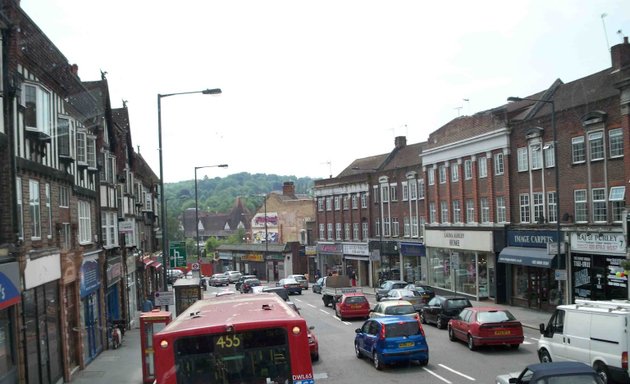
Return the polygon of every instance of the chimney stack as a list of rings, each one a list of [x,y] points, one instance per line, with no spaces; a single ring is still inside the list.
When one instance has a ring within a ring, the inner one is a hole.
[[[396,137],[395,138],[395,148],[397,149],[404,148],[406,145],[406,136],[398,136]]]
[[[619,70],[625,67],[630,65],[630,46],[627,35],[624,38],[624,43],[616,45],[611,48],[611,52],[612,66],[613,70]]]
[[[284,182],[283,185],[283,194],[284,196],[295,197],[295,187],[293,182]]]

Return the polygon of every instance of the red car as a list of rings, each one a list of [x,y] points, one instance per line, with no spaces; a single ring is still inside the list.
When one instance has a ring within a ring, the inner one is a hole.
[[[469,350],[475,350],[477,347],[487,345],[505,345],[509,346],[513,349],[517,349],[524,340],[522,324],[508,310],[492,307],[469,307],[463,309],[459,315],[449,321],[448,326],[449,339],[452,341],[461,340],[467,342]]]
[[[307,333],[308,338],[308,342],[309,346],[311,359],[312,361],[316,361],[319,359],[318,346],[318,341],[316,337],[310,330],[314,327],[309,327],[308,334]]]
[[[345,318],[361,318],[366,319],[369,317],[370,307],[368,300],[362,293],[346,293],[341,296],[335,307],[335,312],[336,316],[343,320]]]

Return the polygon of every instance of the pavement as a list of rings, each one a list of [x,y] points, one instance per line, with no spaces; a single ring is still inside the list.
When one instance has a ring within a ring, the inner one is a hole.
[[[113,383],[128,384],[138,384],[143,383],[141,360],[140,328],[134,328],[125,332],[122,344],[118,349],[103,350],[84,370],[76,372],[71,382],[81,384],[109,384]],[[551,313],[507,305],[496,304],[490,301],[471,301],[474,306],[490,306],[508,309],[525,327],[538,330],[538,323],[548,323]],[[374,289],[370,287],[363,287],[364,294],[374,294]]]

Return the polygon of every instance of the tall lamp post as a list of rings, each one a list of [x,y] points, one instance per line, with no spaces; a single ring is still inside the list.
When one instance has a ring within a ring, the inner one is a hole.
[[[158,127],[159,143],[159,156],[160,178],[160,193],[161,199],[160,225],[162,228],[162,246],[163,270],[163,290],[168,292],[168,256],[169,252],[168,247],[166,217],[166,204],[164,187],[163,156],[162,134],[161,119],[161,99],[167,97],[179,95],[202,93],[200,94],[220,94],[223,92],[218,88],[214,89],[208,89],[196,91],[162,94],[157,94]],[[168,311],[168,306],[166,308]]]
[[[226,164],[217,164],[219,165],[196,166],[194,168],[195,174],[194,178],[195,182],[195,210],[196,242],[196,252],[197,260],[201,259],[200,258],[199,243],[199,228],[198,205],[198,194],[197,171],[199,169],[215,167],[226,168],[229,166]]]
[[[558,267],[560,266],[561,244],[560,206],[560,192],[559,169],[558,146],[557,131],[555,113],[555,104],[553,100],[549,100],[517,97],[508,97],[506,100],[511,102],[526,101],[540,102],[548,104],[551,106],[551,121],[553,137],[553,149],[554,157],[555,177],[556,199],[556,226],[557,246],[556,255],[558,262]],[[562,290],[561,282],[558,279],[558,290]],[[566,294],[568,293],[568,288]]]

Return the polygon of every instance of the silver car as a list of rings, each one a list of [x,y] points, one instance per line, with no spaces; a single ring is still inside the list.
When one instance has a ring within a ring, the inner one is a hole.
[[[226,271],[224,274],[227,276],[230,283],[236,283],[242,274],[241,272],[235,271]]]
[[[292,274],[294,275],[290,275],[286,278],[292,278],[296,280],[299,283],[303,290],[308,290],[309,286],[308,280],[306,279],[305,275],[299,274]]]

